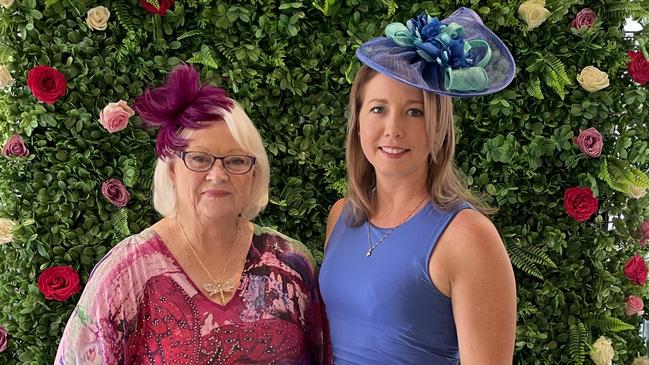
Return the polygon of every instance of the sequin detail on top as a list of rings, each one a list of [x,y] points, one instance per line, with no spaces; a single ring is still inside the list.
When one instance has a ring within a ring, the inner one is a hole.
[[[252,245],[245,264],[241,282],[231,301],[224,305],[216,304],[203,295],[178,264],[160,238],[152,230],[147,230],[120,243],[97,265],[90,278],[78,305],[66,327],[57,355],[55,364],[168,364],[191,365],[216,364],[307,364],[320,363],[322,359],[322,321],[312,258],[304,246],[272,230],[255,226]]]

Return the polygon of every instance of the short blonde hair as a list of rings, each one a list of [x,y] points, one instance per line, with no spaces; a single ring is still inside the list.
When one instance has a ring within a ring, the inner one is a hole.
[[[255,157],[255,176],[252,183],[252,192],[248,203],[241,213],[242,218],[249,220],[254,219],[268,203],[270,170],[269,161],[259,132],[243,109],[238,103],[234,102],[234,106],[231,111],[222,111],[224,121],[233,137],[240,147]],[[164,217],[174,217],[176,213],[176,197],[174,185],[169,172],[170,160],[158,158],[155,169],[153,183],[153,204],[156,211]],[[190,129],[179,132],[181,137],[191,138],[192,134],[198,131]]]
[[[426,183],[431,202],[441,209],[450,209],[464,201],[470,204],[484,214],[494,213],[493,209],[486,207],[483,202],[469,191],[453,161],[455,148],[455,130],[453,122],[453,107],[451,97],[439,95],[422,90],[424,98],[424,112],[426,124],[426,133],[430,149],[428,159],[428,174]],[[371,199],[376,183],[376,177],[374,169],[363,152],[360,141],[359,116],[364,97],[366,84],[379,73],[363,64],[355,77],[350,95],[349,108],[349,119],[347,128],[346,155],[348,182],[348,194],[347,199],[350,213],[348,223],[352,226],[359,226],[372,216],[374,212]]]

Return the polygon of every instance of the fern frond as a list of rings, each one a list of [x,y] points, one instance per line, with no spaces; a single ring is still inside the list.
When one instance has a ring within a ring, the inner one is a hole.
[[[216,48],[220,53],[220,54],[224,56],[229,63],[232,63],[236,61],[236,57],[234,53],[235,46],[231,43],[233,42],[226,41],[222,41],[224,42],[217,42],[215,46],[216,46]]]
[[[317,1],[313,1],[313,7],[322,12],[325,16],[329,16],[334,14],[336,8],[334,5],[336,4],[337,0],[323,0],[325,1],[321,4]]]
[[[544,60],[549,67],[554,71],[555,71],[558,76],[561,83],[565,85],[572,85],[573,83],[572,79],[568,75],[565,69],[565,65],[555,56],[551,54],[549,54],[544,57]]]
[[[583,365],[589,344],[588,337],[588,331],[586,326],[583,322],[579,322],[575,324],[570,326],[569,333],[569,344],[568,346],[569,354],[574,364],[579,365]]]
[[[560,78],[557,72],[550,68],[546,68],[544,76],[544,79],[547,85],[557,93],[561,100],[564,100],[565,96],[565,85]]]
[[[209,67],[214,69],[218,69],[219,67],[218,63],[217,63],[215,58],[214,53],[210,47],[206,45],[202,45],[200,51],[194,53],[192,57],[186,62],[194,64],[198,63]]]
[[[622,13],[627,14],[640,13],[647,10],[643,8],[641,3],[624,2],[619,4],[611,5],[608,9],[607,7],[607,12],[614,13]]]
[[[649,189],[649,176],[640,170],[630,165],[627,161],[608,157],[610,158],[604,158],[601,163],[599,177],[605,181],[612,189],[622,192],[628,195],[636,195],[638,190],[644,190]]]
[[[392,17],[395,13],[398,7],[398,4],[393,0],[381,0],[382,5],[386,7],[388,10],[388,17]]]
[[[122,238],[123,237],[130,235],[130,231],[128,227],[128,211],[124,208],[120,208],[112,215],[111,220],[113,226],[116,232],[120,234]]]
[[[539,248],[533,248],[529,250],[525,249],[517,244],[513,243],[505,245],[509,254],[512,264],[522,271],[530,275],[538,278],[544,281],[544,278],[539,265],[553,268],[557,268],[552,260]]]
[[[126,4],[123,1],[119,0],[113,3],[111,7],[116,16],[118,22],[123,28],[129,32],[134,32],[135,28],[131,20],[131,13],[130,6]]]
[[[161,8],[160,7],[159,1],[157,0],[145,0],[147,3],[153,6],[157,9]]]
[[[193,30],[185,32],[179,36],[178,36],[177,40],[179,41],[184,39],[194,37],[200,35],[204,33],[204,31],[200,29],[196,29],[194,30]]]
[[[617,318],[608,316],[603,316],[601,317],[596,317],[588,320],[588,322],[591,326],[599,329],[603,332],[618,332],[635,329],[635,326],[627,323]]]
[[[533,247],[527,249],[527,253],[530,260],[535,264],[556,269],[557,267],[550,257],[545,253],[541,247]]]
[[[538,77],[534,77],[528,84],[526,90],[528,94],[540,100],[544,99],[544,95],[543,95],[541,87],[541,83]]]

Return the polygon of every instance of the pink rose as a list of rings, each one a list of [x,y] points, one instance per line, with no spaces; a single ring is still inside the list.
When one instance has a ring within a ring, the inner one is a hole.
[[[573,28],[580,29],[586,27],[591,27],[595,22],[597,15],[592,9],[588,8],[584,8],[577,13],[571,24]]]
[[[11,156],[20,157],[24,157],[29,156],[30,152],[27,147],[23,139],[19,134],[15,134],[8,139],[5,144],[2,150],[2,155],[6,157]]]
[[[627,316],[631,316],[636,315],[641,316],[644,312],[644,304],[642,299],[638,297],[633,295],[629,295],[625,302],[625,307],[624,311]]]
[[[577,138],[576,137],[576,142],[579,146],[581,152],[590,157],[599,157],[601,153],[603,146],[603,140],[602,136],[599,131],[595,128],[588,128],[588,129],[581,131]]]
[[[647,279],[647,266],[643,258],[639,255],[635,255],[628,260],[624,267],[624,275],[632,282],[638,285],[644,285]]]
[[[105,199],[114,205],[118,207],[122,207],[126,206],[130,198],[130,194],[124,185],[120,180],[116,179],[110,179],[102,183],[101,192]]]
[[[4,327],[0,325],[0,352],[4,352],[7,349],[8,345],[8,341],[9,337],[7,332],[5,328]]]
[[[124,129],[128,125],[128,121],[135,113],[124,100],[120,100],[115,103],[110,103],[104,107],[104,108],[100,113],[100,122],[102,125],[108,132],[113,133]]]
[[[640,237],[639,245],[644,246],[649,240],[649,220],[642,222],[638,230],[638,233]]]

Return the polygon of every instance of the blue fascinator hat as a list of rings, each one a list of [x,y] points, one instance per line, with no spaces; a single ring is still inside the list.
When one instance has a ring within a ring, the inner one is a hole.
[[[515,62],[507,46],[488,28],[484,25],[481,18],[472,10],[464,7],[457,10],[447,18],[441,21],[423,12],[416,17],[408,20],[406,24],[392,23],[385,28],[385,36],[372,39],[362,44],[356,51],[357,58],[370,68],[411,86],[442,95],[461,97],[483,96],[500,91],[510,84],[515,75]]]

